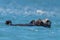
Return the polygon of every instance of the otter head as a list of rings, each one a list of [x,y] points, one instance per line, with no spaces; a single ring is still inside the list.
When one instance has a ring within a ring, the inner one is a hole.
[[[51,21],[46,19],[44,25],[45,27],[46,25],[49,29],[51,26]]]
[[[11,25],[13,23],[9,20],[7,20],[5,24],[7,25]]]

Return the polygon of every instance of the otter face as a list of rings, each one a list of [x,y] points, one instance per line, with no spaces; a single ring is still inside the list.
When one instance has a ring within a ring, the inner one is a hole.
[[[51,21],[49,20],[48,19],[44,25],[45,27],[46,25],[49,29],[51,26]]]
[[[49,25],[52,23],[50,22],[52,21],[48,20],[45,22]]]

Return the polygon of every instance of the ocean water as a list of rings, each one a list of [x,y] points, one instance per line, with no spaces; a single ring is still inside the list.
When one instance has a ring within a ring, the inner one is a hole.
[[[60,0],[0,0],[0,40],[60,40]],[[5,25],[5,21],[7,20],[11,20],[13,24],[22,23],[28,23],[32,20],[36,20],[40,18],[40,19],[44,19],[49,18],[47,19],[51,20],[52,23],[51,28],[46,28],[42,26],[38,27],[39,26],[11,26]]]

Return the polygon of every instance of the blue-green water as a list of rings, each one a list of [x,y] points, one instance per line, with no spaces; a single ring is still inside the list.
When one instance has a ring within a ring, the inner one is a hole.
[[[0,40],[60,40],[60,0],[0,0]],[[5,25],[5,21],[7,20],[11,20],[14,24],[19,23],[28,23],[32,20],[34,19],[35,20],[40,19],[38,18],[45,19],[47,18],[52,21],[52,25],[50,29],[48,28],[43,27],[39,26],[41,27],[35,26],[31,27],[33,26],[22,26],[24,27],[20,26],[9,26]]]

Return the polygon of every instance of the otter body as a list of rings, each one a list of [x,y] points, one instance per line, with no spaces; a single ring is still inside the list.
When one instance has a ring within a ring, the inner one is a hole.
[[[50,28],[51,26],[51,21],[49,20],[44,21],[42,20],[36,20],[38,21],[32,20],[30,23],[26,24],[11,24],[13,23],[9,20],[7,20],[5,24],[7,25],[14,26],[42,26]]]

